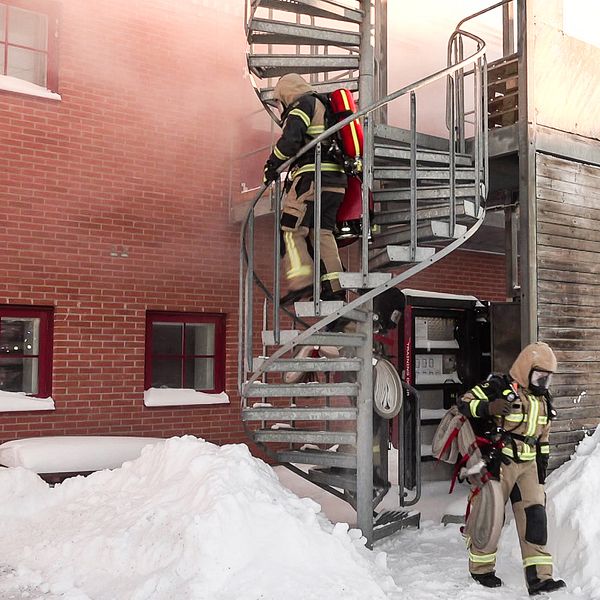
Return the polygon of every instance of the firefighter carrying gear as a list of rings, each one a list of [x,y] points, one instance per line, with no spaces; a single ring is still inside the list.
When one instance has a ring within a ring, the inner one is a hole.
[[[311,253],[314,242],[314,207],[315,153],[310,151],[298,158],[291,166],[286,185],[282,207],[281,226],[285,251],[283,265],[290,293],[310,290],[313,278],[313,262]],[[274,89],[274,98],[282,103],[284,110],[282,117],[283,131],[265,165],[265,179],[272,177],[277,168],[292,157],[305,145],[325,130],[325,116],[326,108],[310,85],[299,74],[291,73],[280,78]],[[327,295],[340,294],[339,274],[343,269],[333,232],[337,211],[343,199],[347,181],[343,166],[327,144],[323,142],[321,158],[321,224],[320,245],[321,267],[321,289]]]
[[[527,586],[532,595],[547,586],[549,590],[560,584],[552,579],[552,556],[546,551],[547,531],[544,488],[543,484],[549,453],[549,435],[553,413],[548,390],[540,394],[533,393],[532,376],[536,371],[551,374],[557,370],[557,361],[552,349],[542,341],[529,345],[522,350],[510,369],[510,377],[493,375],[487,381],[473,387],[458,400],[457,405],[460,412],[471,419],[491,419],[497,431],[501,432],[504,444],[499,472],[499,478],[505,504],[510,497],[519,537]],[[472,539],[466,539],[469,550],[469,568],[472,575],[484,575],[495,572],[496,549],[485,548],[485,553],[475,546]],[[472,500],[473,505],[480,500],[475,496]],[[536,382],[539,387],[541,377]]]

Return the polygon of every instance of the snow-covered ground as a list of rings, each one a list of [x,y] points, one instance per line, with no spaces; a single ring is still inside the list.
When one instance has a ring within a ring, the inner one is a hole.
[[[441,526],[440,519],[449,504],[464,505],[465,489],[447,497],[447,484],[428,484],[419,507],[424,519],[420,530],[405,530],[377,544],[373,552],[365,549],[359,533],[336,521],[354,521],[354,514],[347,506],[282,468],[275,471],[250,455],[244,445],[216,446],[190,436],[147,447],[140,458],[112,471],[103,471],[50,488],[33,473],[21,468],[0,469],[0,600],[18,599],[39,600],[407,600],[525,600],[526,594],[514,522],[509,521],[501,541],[497,569],[506,586],[493,590],[483,589],[468,577],[466,551],[457,525]],[[555,555],[556,575],[565,578],[570,588],[552,595],[552,599],[600,600],[600,543],[600,430],[583,442],[574,458],[551,476],[548,485],[550,545]]]

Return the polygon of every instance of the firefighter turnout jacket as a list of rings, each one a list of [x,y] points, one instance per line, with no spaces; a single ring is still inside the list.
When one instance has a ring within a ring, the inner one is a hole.
[[[326,130],[326,108],[310,85],[299,74],[291,73],[281,77],[274,89],[274,98],[282,103],[284,107],[282,117],[283,131],[265,165],[266,180],[271,179],[268,173],[272,173],[285,162],[294,156],[299,150],[313,139]],[[321,169],[323,185],[346,185],[346,177],[342,163],[325,140],[322,147]],[[289,176],[294,179],[306,173],[314,178],[315,166],[315,152],[310,150],[294,161]]]
[[[538,370],[550,374],[557,370],[557,361],[551,348],[543,342],[536,342],[523,349],[509,371],[509,377],[496,375],[470,389],[457,401],[459,412],[474,420],[489,419],[499,428],[504,441],[499,474],[505,504],[510,497],[518,530],[526,579],[530,590],[543,581],[552,578],[552,558],[545,548],[547,540],[544,483],[549,454],[549,435],[553,413],[548,392],[542,393],[531,384],[532,373]],[[479,575],[494,572],[496,552],[481,552],[467,539],[469,550],[469,567],[472,574]],[[503,406],[502,414],[494,414],[489,406]],[[493,402],[501,398],[507,402]],[[539,393],[532,393],[532,386]]]

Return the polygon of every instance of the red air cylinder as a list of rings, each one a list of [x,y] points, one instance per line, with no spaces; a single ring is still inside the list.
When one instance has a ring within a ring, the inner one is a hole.
[[[362,156],[363,146],[363,131],[361,123],[356,119],[344,127],[339,132],[341,140],[343,153],[347,156],[353,158]],[[338,122],[356,112],[357,108],[351,92],[343,87],[330,93],[329,98],[332,110]]]
[[[336,228],[334,233],[338,247],[343,247],[352,243],[360,237],[362,228],[362,199],[361,178],[354,176],[348,176],[348,181],[347,186],[343,200],[337,211],[336,220]],[[370,210],[372,214],[373,206],[373,196],[370,190],[369,195]]]

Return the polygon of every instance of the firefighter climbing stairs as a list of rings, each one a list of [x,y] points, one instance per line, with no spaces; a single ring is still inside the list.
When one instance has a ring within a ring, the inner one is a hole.
[[[319,93],[344,88],[356,92],[360,107],[354,118],[361,118],[365,131],[363,187],[373,190],[374,210],[372,221],[363,210],[362,231],[371,233],[360,238],[360,266],[340,277],[341,286],[348,291],[348,302],[315,300],[296,303],[287,313],[279,304],[281,286],[278,263],[280,243],[276,225],[273,238],[275,260],[273,277],[260,274],[255,261],[255,216],[251,207],[243,226],[240,301],[239,385],[242,398],[242,418],[249,437],[275,460],[356,507],[358,524],[369,542],[416,520],[405,509],[404,489],[400,490],[399,511],[384,514],[374,511],[391,485],[381,449],[374,449],[373,422],[374,359],[373,354],[373,299],[452,252],[473,235],[484,219],[487,178],[485,45],[482,39],[459,28],[452,34],[448,67],[383,98],[375,98],[369,62],[365,46],[372,23],[364,0],[248,0],[246,8],[247,59],[251,82],[266,111],[276,120],[278,116],[270,104],[276,77],[292,72],[302,74]],[[416,131],[418,91],[437,80],[447,80],[448,94],[439,104],[449,124],[447,140],[424,135]],[[395,128],[379,120],[377,111],[401,97],[409,99],[409,128]],[[469,115],[460,102],[466,86],[477,100]],[[470,44],[474,50],[464,58],[462,49]],[[254,202],[254,207],[266,190],[263,185]],[[368,193],[363,190],[363,207],[368,205]],[[276,198],[281,199],[281,190],[276,183]],[[318,140],[332,134],[327,130]],[[279,215],[276,201],[275,223]]]

